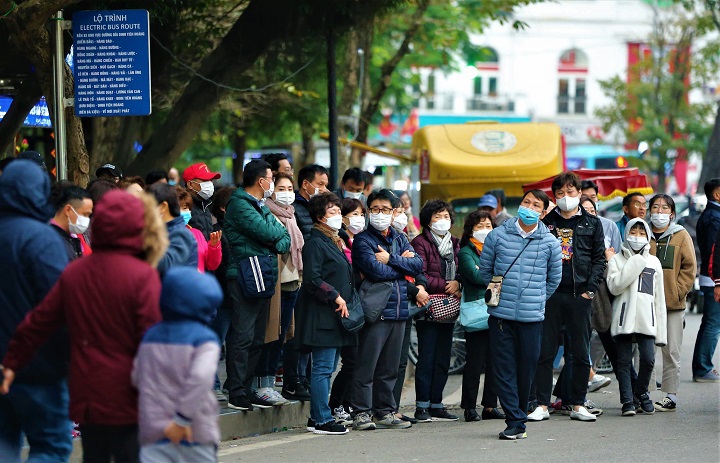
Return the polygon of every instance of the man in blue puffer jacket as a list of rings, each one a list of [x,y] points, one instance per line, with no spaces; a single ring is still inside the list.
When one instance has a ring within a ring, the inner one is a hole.
[[[482,279],[489,283],[493,276],[504,276],[499,303],[496,307],[488,307],[491,356],[494,367],[498,396],[506,416],[507,428],[498,435],[500,439],[512,440],[525,438],[526,407],[540,352],[545,303],[558,287],[562,274],[561,251],[559,243],[539,219],[540,215],[549,206],[549,197],[541,190],[531,190],[525,194],[518,211],[518,218],[508,220],[489,234],[485,241],[480,263],[480,274]]]
[[[415,252],[404,234],[398,232],[391,227],[394,210],[392,206],[395,196],[390,190],[384,189],[370,195],[368,202],[370,228],[354,237],[352,249],[352,260],[355,271],[371,282],[392,282],[392,292],[380,318],[372,324],[366,324],[360,334],[357,361],[351,394],[354,413],[354,430],[369,430],[378,428],[393,429],[410,427],[410,423],[396,418],[393,413],[397,408],[393,393],[399,366],[406,322],[408,318],[407,282],[405,277],[422,273],[422,260]],[[372,421],[368,415],[372,412],[375,417]]]

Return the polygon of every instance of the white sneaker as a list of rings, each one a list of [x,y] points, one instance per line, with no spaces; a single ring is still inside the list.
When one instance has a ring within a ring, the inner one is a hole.
[[[291,402],[282,396],[279,392],[274,389],[268,387],[269,391],[269,395],[272,399],[278,401],[272,403],[276,405],[282,406],[290,404]]]
[[[544,410],[542,406],[538,406],[532,413],[528,415],[528,421],[532,421],[537,422],[545,420],[549,420],[550,416],[550,411]]]
[[[273,406],[281,406],[286,404],[287,401],[284,397],[273,395],[277,394],[275,390],[268,387],[257,389],[256,396]]]
[[[594,392],[598,390],[611,384],[612,379],[598,374],[596,374],[591,381],[588,382],[588,392]]]
[[[585,407],[581,406],[577,411],[571,411],[570,418],[574,420],[585,421],[596,421],[597,417],[588,411]]]
[[[351,415],[346,411],[342,405],[333,410],[333,415],[336,422],[343,425],[348,426],[352,425],[353,421]]]

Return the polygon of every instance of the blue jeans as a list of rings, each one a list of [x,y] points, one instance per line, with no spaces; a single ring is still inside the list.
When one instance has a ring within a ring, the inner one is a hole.
[[[720,334],[720,303],[714,301],[714,287],[700,287],[704,297],[703,311],[701,324],[697,335],[692,364],[693,377],[702,377],[709,373],[713,368],[712,358],[713,358]]]
[[[231,319],[232,313],[231,309],[222,307],[218,309],[215,319],[211,322],[211,327],[219,337],[221,345],[225,343],[225,340],[231,324]],[[218,390],[222,387],[217,370],[215,375],[214,390]],[[226,348],[226,359],[227,357],[227,346]]]
[[[68,416],[69,395],[66,380],[53,383],[37,385],[14,383],[8,395],[0,396],[0,463],[20,463],[24,434],[30,446],[28,463],[48,463],[67,462],[72,451],[71,422]]]
[[[340,349],[335,347],[328,348],[314,347],[312,351],[311,390],[311,418],[318,426],[333,421],[332,413],[328,403],[328,398],[330,390],[331,377],[337,366]]]

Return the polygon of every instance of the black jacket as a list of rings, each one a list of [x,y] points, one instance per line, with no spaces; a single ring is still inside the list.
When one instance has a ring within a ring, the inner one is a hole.
[[[310,232],[313,227],[313,222],[308,210],[309,201],[304,198],[300,194],[296,193],[296,198],[294,204],[295,214],[297,223],[300,230],[306,243],[309,238]]]
[[[190,193],[193,200],[193,206],[191,210],[192,216],[188,224],[192,227],[201,231],[207,241],[210,239],[210,234],[213,230],[212,215],[210,210],[210,206],[213,202],[211,197],[209,200],[204,200],[194,193]]]
[[[62,239],[64,246],[68,256],[69,261],[72,261],[82,256],[82,247],[79,239],[72,236],[64,230],[53,223],[50,224]]]
[[[224,297],[220,308],[232,309],[232,301],[229,294],[228,287],[227,271],[228,267],[228,262],[230,254],[230,246],[227,238],[224,234],[221,238],[222,258],[221,262],[217,269],[213,272],[222,289]],[[213,231],[222,231],[224,218],[218,218],[217,222],[213,227]]]
[[[701,215],[697,223],[697,242],[700,248],[701,260],[700,275],[710,276],[708,268],[712,252],[712,248],[720,231],[720,206],[709,201],[705,210]]]
[[[345,330],[342,326],[335,301],[339,294],[348,304],[351,300],[353,289],[352,267],[345,255],[330,239],[316,229],[312,229],[303,249],[303,282],[295,308],[296,326],[295,337],[297,345],[301,348],[316,347],[340,347],[357,345],[357,336]]]
[[[574,293],[576,297],[587,291],[597,292],[603,277],[606,265],[605,254],[604,235],[602,224],[598,218],[589,214],[581,206],[580,210],[582,215],[577,223],[573,232],[573,250],[572,263],[574,283]],[[557,238],[557,220],[560,216],[557,207],[546,215],[543,221],[553,235]]]

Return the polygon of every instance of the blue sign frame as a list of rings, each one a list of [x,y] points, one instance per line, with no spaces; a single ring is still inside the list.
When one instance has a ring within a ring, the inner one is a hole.
[[[150,43],[149,14],[147,10],[105,10],[103,11],[81,11],[73,14],[75,102],[75,113],[81,117],[122,116],[150,115],[152,110],[150,84]]]

